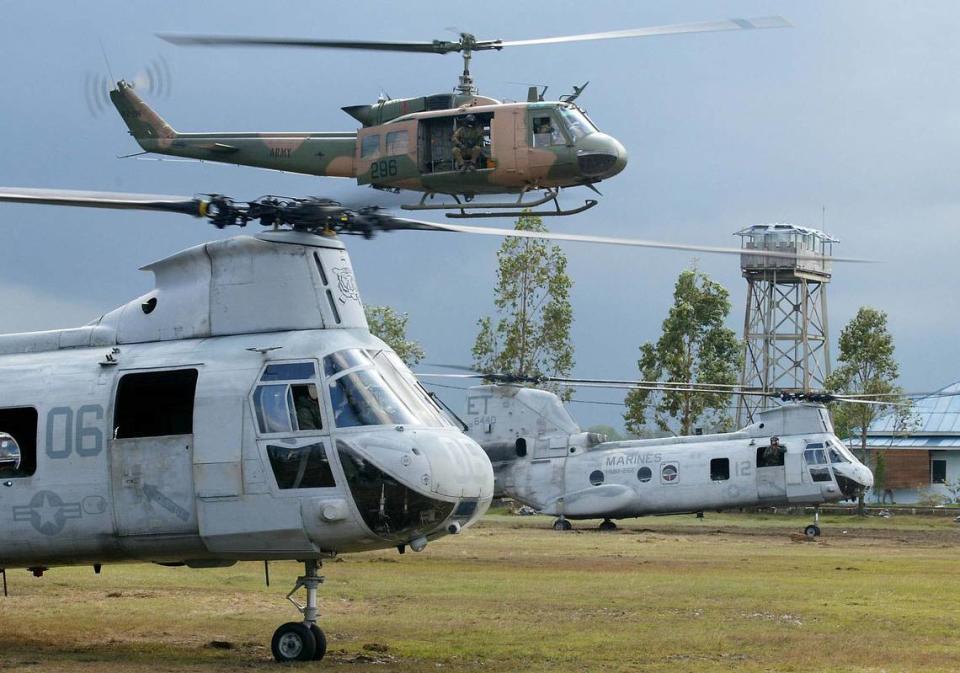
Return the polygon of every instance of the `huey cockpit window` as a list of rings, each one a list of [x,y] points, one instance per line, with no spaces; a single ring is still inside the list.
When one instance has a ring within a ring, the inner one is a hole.
[[[590,120],[581,112],[573,107],[561,107],[560,112],[568,131],[573,138],[577,140],[597,130]]]
[[[267,366],[260,380],[272,382],[260,385],[254,390],[253,400],[258,426],[262,434],[288,433],[323,430],[323,424],[318,386],[313,380],[316,375],[316,367],[314,361],[295,363],[276,363]]]
[[[318,443],[307,446],[296,447],[268,445],[267,450],[271,466],[280,489],[289,489],[335,487],[335,482],[328,458],[323,444]]]
[[[532,120],[533,126],[533,147],[543,147],[555,145],[562,145],[566,144],[566,139],[553,119],[549,114],[535,115]]]
[[[407,130],[401,130],[386,133],[386,156],[405,154],[409,151],[409,135]]]
[[[362,140],[361,147],[361,158],[373,157],[379,154],[380,138],[381,137],[377,134],[365,136]]]
[[[194,399],[198,374],[196,369],[131,373],[121,377],[117,390],[114,420],[114,437],[120,439],[192,434],[193,426]]]

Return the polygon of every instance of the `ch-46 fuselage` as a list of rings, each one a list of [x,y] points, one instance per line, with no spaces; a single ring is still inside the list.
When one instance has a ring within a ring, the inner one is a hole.
[[[403,189],[435,194],[467,195],[509,193],[589,185],[621,173],[627,162],[627,152],[616,139],[599,131],[590,119],[571,102],[539,102],[502,103],[494,99],[474,95],[442,94],[343,108],[363,126],[358,132],[333,133],[327,132],[178,133],[139,98],[130,85],[120,81],[110,96],[137,142],[147,152],[324,176],[355,178],[358,184],[385,189]],[[480,156],[468,166],[458,164],[455,157],[456,134],[470,114],[477,131],[474,138]]]
[[[470,435],[485,448],[494,466],[497,494],[510,496],[543,513],[573,519],[596,518],[611,519],[765,505],[807,504],[811,506],[855,497],[874,482],[871,473],[834,435],[829,416],[823,405],[791,404],[761,412],[755,423],[734,433],[608,442],[602,436],[581,431],[556,396],[549,392],[508,386],[478,386],[469,392],[466,420]]]
[[[0,431],[16,440],[0,454],[0,568],[142,560],[200,566],[227,564],[244,559],[317,559],[337,553],[410,545],[417,550],[429,540],[461,530],[484,513],[492,497],[493,475],[484,452],[449,421],[390,348],[369,333],[347,253],[340,242],[292,231],[238,238],[198,246],[146,267],[157,275],[157,289],[79,329],[0,336]]]

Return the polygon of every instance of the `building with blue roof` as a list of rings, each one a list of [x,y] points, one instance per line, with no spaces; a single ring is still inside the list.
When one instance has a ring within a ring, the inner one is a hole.
[[[885,464],[884,484],[878,484],[873,495],[879,500],[883,500],[885,490],[887,503],[892,496],[894,502],[908,504],[938,496],[949,502],[954,500],[948,486],[955,485],[960,486],[960,381],[933,393],[915,399],[908,418],[899,420],[894,412],[883,416],[870,425],[867,435],[870,466],[875,467],[878,453],[883,453]],[[851,440],[855,450],[859,448],[859,440]]]

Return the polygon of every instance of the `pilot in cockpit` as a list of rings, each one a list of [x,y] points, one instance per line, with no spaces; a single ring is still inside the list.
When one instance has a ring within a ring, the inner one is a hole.
[[[544,147],[558,144],[562,144],[563,140],[561,134],[553,123],[550,116],[534,117],[534,147]]]

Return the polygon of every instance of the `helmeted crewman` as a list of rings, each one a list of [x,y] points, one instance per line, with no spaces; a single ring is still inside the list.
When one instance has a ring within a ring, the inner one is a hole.
[[[484,132],[483,127],[475,115],[469,114],[463,118],[462,122],[454,133],[452,139],[453,147],[452,154],[454,159],[455,167],[461,170],[474,169],[478,167],[478,160],[483,157],[483,148]]]

